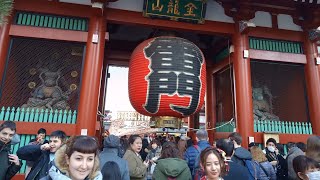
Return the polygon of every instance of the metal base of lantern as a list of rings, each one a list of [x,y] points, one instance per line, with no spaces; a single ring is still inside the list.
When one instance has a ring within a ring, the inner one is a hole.
[[[150,127],[161,128],[173,128],[180,129],[181,127],[181,125],[182,119],[180,118],[168,116],[159,116],[155,117],[151,117],[150,122]]]

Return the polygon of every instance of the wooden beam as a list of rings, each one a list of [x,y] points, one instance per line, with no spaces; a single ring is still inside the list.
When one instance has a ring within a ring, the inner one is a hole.
[[[61,40],[67,41],[82,42],[86,42],[87,40],[88,33],[87,32],[77,31],[64,30],[47,28],[34,27],[30,26],[11,25],[10,31],[9,34],[11,36],[25,37],[38,38],[48,39]]]
[[[113,60],[117,59],[123,61],[128,61],[130,60],[131,52],[127,51],[112,50],[108,50],[108,52],[106,52],[106,58],[111,59],[115,59]]]
[[[226,68],[227,67],[229,67],[229,65],[233,64],[233,56],[231,53],[231,57],[229,56],[228,56],[218,63],[213,66],[213,68],[211,68],[211,73],[214,74]]]
[[[90,17],[91,14],[93,10],[94,9],[90,6],[75,4],[68,3],[64,3],[53,1],[33,0],[15,0],[14,5],[14,9],[20,11],[29,11],[48,14],[53,14],[69,16],[78,17]]]
[[[286,144],[289,142],[302,142],[306,143],[307,139],[312,135],[306,134],[279,134],[279,139],[281,141],[277,143]],[[253,140],[257,143],[264,144],[264,140],[263,135],[265,133],[259,132],[255,132],[254,136],[255,140]]]
[[[293,41],[302,42],[304,41],[304,37],[303,32],[297,31],[293,31],[277,29],[272,28],[260,27],[254,27],[256,28],[251,28],[248,34],[249,36],[253,37],[257,37],[275,39]]]
[[[124,24],[139,25],[148,26],[166,29],[177,30],[191,31],[197,33],[208,34],[212,34],[229,35],[234,33],[234,24],[230,23],[217,22],[211,21],[205,21],[205,24],[196,24],[181,22],[165,20],[147,18],[142,16],[142,12],[137,12],[122,10],[117,9],[107,8],[106,13],[107,22],[119,24]]]
[[[306,55],[302,54],[285,53],[279,52],[267,51],[250,49],[249,53],[250,59],[255,59],[269,61],[288,62],[293,63],[306,64]]]
[[[44,128],[47,130],[47,134],[49,134],[54,131],[59,130],[61,130],[65,132],[68,136],[75,135],[75,130],[76,124],[69,124],[55,123],[51,123],[33,122],[20,122],[14,121],[17,127],[17,133],[20,134],[27,134],[34,135],[40,128]],[[0,121],[0,124],[4,123],[2,122],[4,121]]]
[[[215,78],[211,72],[210,68],[208,68],[207,71],[206,77],[207,87],[206,92],[205,107],[206,111],[205,112],[206,124],[206,128],[208,133],[209,139],[210,144],[213,144],[214,140],[214,135],[215,129],[212,129],[215,127],[216,121],[216,109],[215,111],[216,103],[216,99],[215,82]]]
[[[289,142],[302,142],[306,143],[307,139],[312,135],[306,134],[279,134],[280,143],[282,144],[286,144]],[[262,144],[264,144],[263,134],[265,133],[259,132],[255,132],[254,135],[254,142]],[[216,132],[215,135],[215,139],[219,139],[221,138],[223,139],[228,138],[229,134],[233,133],[231,132]]]

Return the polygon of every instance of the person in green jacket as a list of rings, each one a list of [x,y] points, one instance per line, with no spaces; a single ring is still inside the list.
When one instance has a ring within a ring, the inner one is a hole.
[[[154,180],[165,180],[169,179],[184,180],[192,180],[191,173],[189,168],[185,160],[183,160],[179,150],[176,144],[171,142],[167,142],[163,145],[160,158],[157,160],[157,164],[154,171],[152,178]]]

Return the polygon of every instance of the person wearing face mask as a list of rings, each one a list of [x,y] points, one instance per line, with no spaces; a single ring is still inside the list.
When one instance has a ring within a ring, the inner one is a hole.
[[[296,148],[296,144],[292,142],[290,142],[287,144],[288,152],[287,158],[288,172],[288,179],[291,180],[296,180],[297,178],[297,176],[294,170],[293,165],[293,159],[300,155],[304,155],[304,152],[300,149],[297,147]]]
[[[266,152],[266,157],[271,164],[272,164],[275,169],[277,177],[277,179],[282,180],[286,180],[287,178],[287,165],[286,167],[287,162],[286,161],[283,157],[279,151],[276,146],[277,144],[276,140],[273,138],[269,138],[266,143],[265,154]]]
[[[302,155],[298,156],[293,159],[293,167],[295,172],[297,176],[297,179],[302,180],[319,180],[320,178],[320,165],[314,160],[306,156]]]

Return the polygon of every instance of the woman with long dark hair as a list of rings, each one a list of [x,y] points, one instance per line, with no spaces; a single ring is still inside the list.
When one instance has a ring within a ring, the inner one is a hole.
[[[202,169],[204,170],[205,176],[202,177],[201,180],[223,180],[222,176],[225,175],[226,171],[225,163],[224,162],[224,158],[222,154],[225,153],[221,150],[216,148],[208,147],[201,152],[200,157],[200,164]]]

